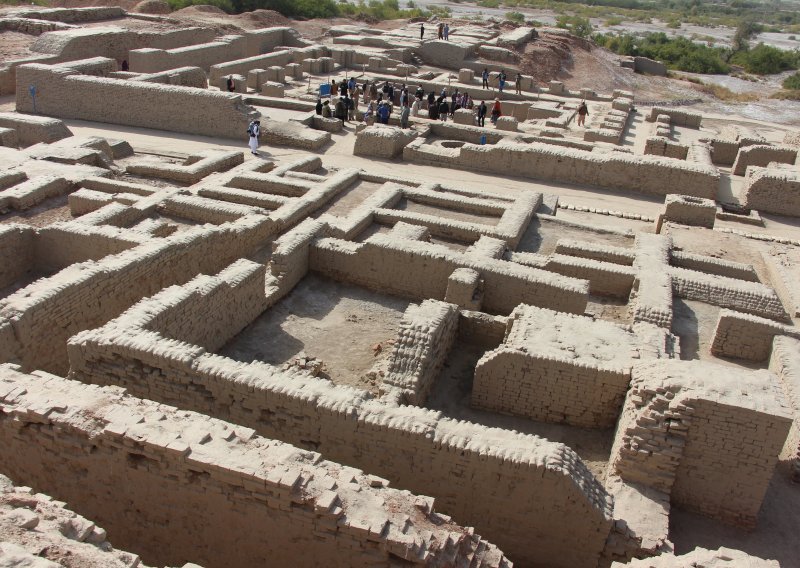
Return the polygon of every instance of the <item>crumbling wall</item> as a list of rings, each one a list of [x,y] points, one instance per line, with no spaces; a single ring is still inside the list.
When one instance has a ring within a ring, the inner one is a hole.
[[[405,402],[419,406],[423,405],[448,355],[456,336],[459,317],[459,311],[455,305],[434,300],[426,300],[419,305],[409,305],[401,321],[398,336],[390,354],[388,372],[382,383],[400,389]]]
[[[47,272],[55,272],[79,263],[91,260],[96,260],[128,250],[149,240],[146,236],[108,226],[89,226],[77,222],[53,223],[37,230],[34,246],[37,269]]]
[[[73,118],[219,137],[242,139],[246,132],[249,121],[257,116],[257,111],[242,103],[241,96],[207,90],[176,86],[79,75],[68,66],[49,66],[32,64],[21,66],[16,73],[20,85],[37,84],[36,112],[63,118]],[[16,109],[20,112],[34,112],[33,100],[27,88],[17,90]],[[185,111],[191,107],[191,114]]]
[[[0,531],[5,535],[0,545],[0,561],[9,566],[24,566],[42,568],[56,568],[64,565],[58,562],[68,557],[70,565],[79,567],[100,566],[107,568],[129,568],[134,564],[139,568],[146,568],[135,554],[115,549],[107,540],[107,532],[91,521],[66,508],[64,503],[44,494],[34,493],[30,487],[15,486],[9,478],[0,473]],[[183,568],[196,568],[187,565]]]
[[[767,213],[800,217],[800,172],[789,168],[765,168],[751,167],[747,172],[743,194],[743,203],[746,207]]]
[[[681,268],[671,267],[669,271],[673,291],[679,297],[691,300],[698,300],[714,305],[781,321],[788,321],[788,315],[778,295],[773,288],[757,282],[748,282]]]
[[[331,458],[390,478],[397,486],[413,490],[423,487],[440,501],[441,509],[464,521],[475,520],[478,530],[501,543],[517,561],[564,566],[594,566],[611,522],[603,490],[578,458],[566,447],[536,438],[446,419],[438,413],[415,407],[395,407],[371,400],[361,391],[335,386],[300,371],[281,372],[265,364],[241,364],[153,334],[129,335],[123,344],[115,342],[120,333],[110,328],[107,335],[98,330],[77,335],[71,342],[72,377],[101,384],[116,384],[140,394],[255,428],[258,432],[320,451]]]
[[[754,525],[780,452],[791,426],[791,415],[777,377],[768,372],[726,367],[699,361],[662,361],[639,363],[633,366],[631,385],[617,428],[609,468],[624,480],[655,488],[671,495],[671,502],[692,511],[736,525],[749,528]]]
[[[800,333],[792,327],[761,317],[729,310],[721,310],[714,332],[710,351],[715,355],[755,361],[764,361],[768,359],[772,347],[773,339],[776,335],[787,334],[800,338]]]
[[[780,457],[790,462],[792,467],[792,472],[794,480],[800,480],[800,339],[783,336],[775,336],[773,343],[769,365],[769,369],[779,377],[788,401],[793,413],[793,423]]]
[[[2,112],[0,116],[0,127],[6,127],[16,130],[18,142],[22,146],[28,146],[42,142],[51,143],[72,136],[72,131],[60,120],[52,118],[8,112]]]
[[[639,334],[613,323],[521,305],[511,313],[505,340],[499,347],[486,353],[476,364],[471,403],[474,407],[527,417],[539,421],[561,423],[588,428],[609,428],[615,424],[627,391],[633,361],[642,358],[671,357],[671,346],[675,341],[667,331],[654,326],[646,333]]]
[[[267,299],[264,288],[266,266],[242,259],[228,267],[216,276],[199,276],[186,285],[166,288],[150,301],[143,301],[128,313],[144,328],[160,333],[166,337],[185,341],[211,351],[218,349],[250,323],[259,314],[267,308]],[[209,326],[206,317],[214,313],[214,324]]]
[[[747,168],[751,166],[766,167],[771,163],[775,163],[794,164],[797,157],[797,149],[789,146],[751,145],[739,149],[737,156],[732,168],[732,174],[741,176],[745,175]]]
[[[33,269],[35,256],[34,249],[35,230],[27,225],[15,224],[0,225],[0,290],[12,284]]]
[[[9,455],[2,467],[10,476],[72,503],[76,510],[102,523],[117,545],[136,548],[147,561],[172,565],[192,560],[210,567],[259,565],[266,559],[279,565],[315,565],[344,566],[391,563],[395,557],[413,564],[466,563],[473,553],[488,566],[501,568],[509,564],[497,549],[449,519],[433,512],[433,500],[388,488],[386,481],[323,459],[319,454],[253,435],[253,430],[122,394],[118,389],[99,389],[46,374],[24,375],[5,365],[0,396],[0,439]]]

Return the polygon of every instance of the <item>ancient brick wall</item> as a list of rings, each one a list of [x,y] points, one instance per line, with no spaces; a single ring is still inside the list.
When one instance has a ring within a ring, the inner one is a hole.
[[[383,382],[401,390],[407,404],[423,405],[450,351],[457,333],[459,309],[454,305],[434,300],[426,300],[419,305],[412,305],[408,307],[401,321],[397,338],[390,355],[388,372]]]
[[[257,116],[257,111],[243,103],[239,95],[186,87],[80,75],[67,66],[48,66],[29,64],[17,69],[17,82],[26,87],[17,90],[17,112],[33,112],[33,101],[26,85],[36,85],[36,113],[63,118],[75,118],[210,136],[245,139],[248,122]],[[193,112],[187,113],[186,108],[191,108]]]
[[[741,176],[745,175],[747,168],[753,166],[765,167],[772,163],[794,164],[797,157],[797,149],[789,146],[751,145],[739,149],[737,156],[732,168],[732,174]]]
[[[153,73],[186,66],[194,66],[208,70],[214,64],[241,58],[245,56],[247,47],[247,41],[245,37],[240,35],[226,35],[207,43],[189,45],[170,49],[158,49],[149,47],[130,51],[129,56],[130,71],[142,73]]]
[[[0,290],[10,285],[34,268],[35,259],[34,244],[36,238],[34,229],[26,225],[14,224],[5,224],[0,227]]]
[[[692,511],[743,527],[753,527],[791,424],[791,414],[777,378],[770,372],[735,369],[697,361],[660,361],[634,365],[630,388],[617,428],[609,468],[624,480],[648,486],[670,494],[671,502]],[[740,396],[742,391],[749,392],[747,397]]]
[[[571,313],[582,313],[585,309],[588,286],[587,282],[495,259],[489,259],[455,253],[446,247],[422,242],[397,240],[374,234],[366,243],[353,243],[336,239],[320,239],[311,247],[311,268],[330,277],[401,295],[406,297],[444,299],[448,280],[454,269],[462,267],[472,268],[480,272],[484,280],[483,310],[495,313],[508,313],[521,302]]]
[[[764,168],[752,167],[747,173],[743,195],[743,200],[746,207],[773,214],[800,217],[800,174],[790,168]]]
[[[567,447],[540,439],[443,418],[439,413],[416,407],[404,407],[373,400],[369,394],[347,387],[338,387],[298,370],[283,371],[262,363],[243,364],[207,352],[202,348],[146,330],[164,324],[158,313],[158,296],[135,307],[101,329],[82,332],[70,340],[71,377],[94,383],[123,386],[129,392],[249,426],[258,432],[325,453],[329,457],[385,476],[398,486],[418,491],[422,486],[439,500],[442,510],[465,522],[474,522],[491,539],[508,548],[507,553],[524,561],[551,563],[557,557],[564,566],[593,566],[610,525],[604,492],[589,471]],[[233,289],[217,278],[199,277],[195,284],[162,292],[164,299],[179,307],[170,310],[171,326],[177,326],[198,308],[209,309],[207,299],[192,307],[192,289],[197,285],[217,307],[233,305],[238,313],[256,315],[237,299],[248,293],[245,287]],[[236,329],[226,326],[215,339],[218,344]],[[232,295],[235,299],[223,300],[219,295]]]
[[[3,459],[3,470],[11,476],[74,504],[78,511],[101,522],[118,547],[135,547],[148,562],[175,565],[191,560],[209,567],[274,565],[341,566],[387,564],[397,557],[413,564],[445,562],[469,563],[473,556],[491,566],[507,566],[502,554],[466,529],[432,512],[433,500],[387,487],[386,481],[322,459],[319,454],[256,436],[250,429],[121,394],[118,389],[100,389],[48,375],[23,375],[5,366],[0,386],[0,440],[13,459]],[[487,550],[484,559],[478,545]]]

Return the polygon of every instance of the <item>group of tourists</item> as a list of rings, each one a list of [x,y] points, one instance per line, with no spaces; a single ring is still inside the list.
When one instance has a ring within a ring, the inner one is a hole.
[[[438,95],[432,90],[426,96],[423,87],[418,87],[412,95],[405,84],[396,85],[392,82],[365,81],[360,86],[354,76],[337,81],[333,78],[330,82],[331,100],[323,100],[319,96],[315,108],[316,114],[326,118],[334,118],[346,122],[357,120],[367,123],[373,121],[387,125],[395,109],[395,100],[399,105],[400,128],[408,128],[410,117],[417,117],[426,109],[429,119],[445,121],[454,118],[456,111],[462,109],[473,110],[475,124],[484,128],[487,114],[494,125],[503,113],[499,97],[495,99],[490,111],[484,100],[478,106],[468,92],[461,93],[457,88],[448,93],[444,87]],[[261,132],[260,120],[253,120],[248,127],[251,153],[258,156],[258,143]],[[577,126],[584,126],[588,111],[586,103],[582,101],[577,111]],[[502,93],[507,81],[506,72],[502,70],[497,74],[498,90]],[[482,87],[488,90],[490,74],[487,67],[482,73]],[[440,24],[440,32],[445,40],[449,31],[447,24]],[[518,73],[516,79],[517,94],[521,94],[522,75]],[[366,110],[359,116],[359,100],[366,104]],[[334,96],[338,96],[335,103],[331,104]],[[421,25],[421,36],[425,25]]]
[[[504,70],[502,68],[497,74],[498,90],[501,94],[503,92],[507,83],[507,76]],[[482,89],[489,89],[490,87],[489,83],[490,75],[488,68],[484,68],[481,75],[482,79]],[[515,84],[516,88],[516,94],[522,94],[522,84],[523,78],[522,74],[518,72],[516,78]]]
[[[437,39],[442,40],[449,41],[450,28],[448,23],[439,22],[437,25]],[[420,40],[424,40],[425,28],[424,23],[420,23]]]

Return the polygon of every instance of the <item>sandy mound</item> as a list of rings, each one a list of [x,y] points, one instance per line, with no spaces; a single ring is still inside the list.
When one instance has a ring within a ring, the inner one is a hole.
[[[289,25],[290,20],[276,11],[261,9],[250,12],[248,12],[238,15],[240,19],[248,20],[254,23],[257,23],[265,27]]]
[[[168,3],[162,0],[144,0],[135,5],[131,11],[135,13],[150,14],[168,14],[172,11]]]
[[[223,10],[215,6],[207,5],[193,5],[174,12],[174,14],[179,15],[207,14],[214,15],[218,15],[225,16],[226,14]]]

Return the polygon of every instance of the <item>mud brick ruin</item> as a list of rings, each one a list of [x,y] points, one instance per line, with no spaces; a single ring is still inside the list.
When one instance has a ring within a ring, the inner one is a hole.
[[[479,128],[472,111],[461,108],[449,121],[431,120],[424,109],[402,129],[397,105],[387,125],[363,119],[364,99],[354,123],[316,115],[317,87],[332,77],[405,84],[411,93],[456,89],[493,102],[497,83],[481,89],[481,69],[500,70],[546,30],[452,24],[450,42],[419,38],[418,23],[390,30],[338,25],[313,42],[288,25],[234,32],[116,8],[20,9],[0,18],[0,29],[30,35],[29,55],[0,63],[0,269],[0,565],[60,566],[55,550],[68,551],[73,566],[402,566],[467,567],[778,566],[747,544],[776,527],[776,500],[795,499],[800,477],[800,181],[798,136],[787,129],[750,127],[673,107],[638,107],[632,92],[599,93],[525,79],[521,93],[502,93],[503,120]],[[259,157],[246,152],[247,126],[259,117],[263,128]],[[738,538],[691,540],[697,524]],[[576,127],[576,109],[582,99],[593,108],[586,127]]]

